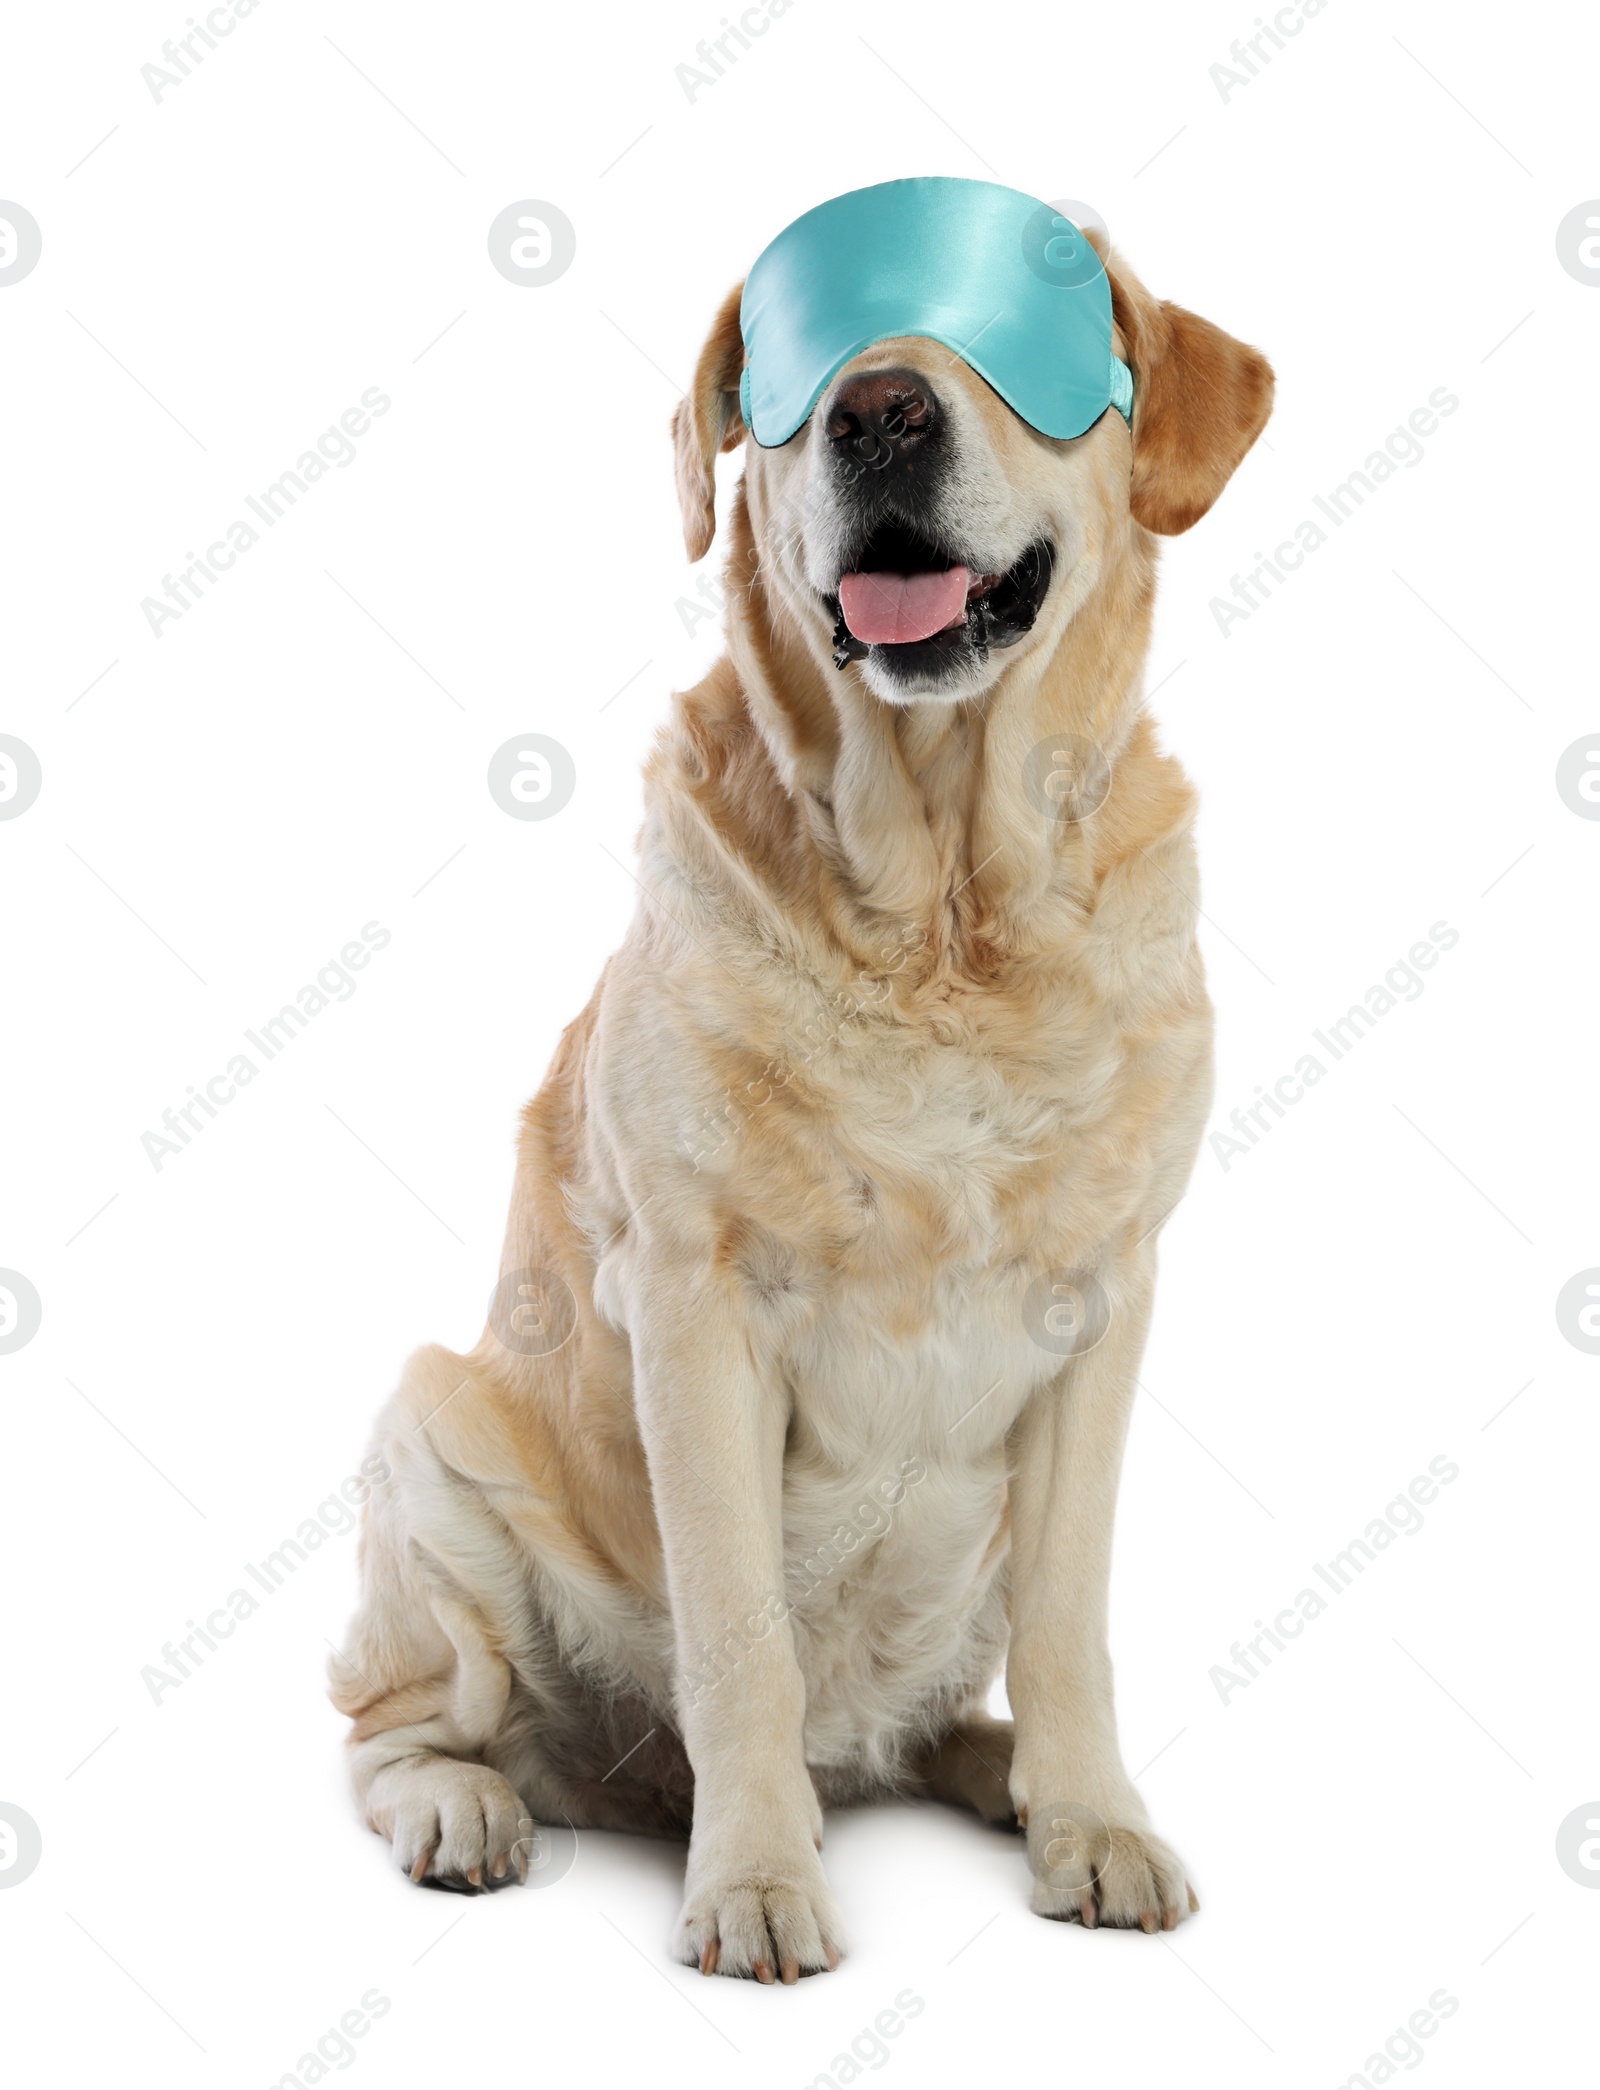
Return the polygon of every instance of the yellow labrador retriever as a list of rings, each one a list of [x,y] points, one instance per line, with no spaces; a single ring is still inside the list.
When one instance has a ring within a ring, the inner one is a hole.
[[[1184,531],[1209,508],[1269,417],[1273,377],[1262,355],[1146,289],[1108,254],[1117,349],[1135,373],[1133,428],[1114,410],[1069,442],[1037,435],[958,357],[920,337],[886,341],[849,362],[791,441],[750,453],[728,525],[727,654],[675,707],[648,766],[637,918],[525,1114],[501,1276],[476,1350],[415,1354],[377,1429],[392,1478],[366,1513],[362,1606],[333,1673],[361,1809],[412,1879],[475,1889],[525,1873],[543,1824],[690,1835],[674,1952],[703,1970],[770,1981],[837,1965],[843,1935],[819,1855],[824,1805],[880,1794],[933,1795],[1027,1828],[1037,1910],[1081,1923],[1171,1928],[1195,1902],[1179,1859],[1154,1833],[1118,1750],[1105,1616],[1119,1462],[1152,1302],[1158,1228],[1182,1194],[1209,1107],[1210,1013],[1197,950],[1192,791],[1141,708],[1159,535]],[[737,292],[722,306],[673,429],[689,556],[711,546],[715,456],[743,439]],[[966,616],[922,642],[861,644],[839,613],[854,576],[943,574],[967,567]],[[1015,1727],[982,1710],[1003,1661]]]

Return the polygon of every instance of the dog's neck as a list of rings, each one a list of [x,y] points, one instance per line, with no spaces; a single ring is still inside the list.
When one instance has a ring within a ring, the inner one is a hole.
[[[1052,648],[1031,647],[973,702],[889,705],[871,693],[856,669],[832,666],[823,632],[807,633],[763,575],[742,487],[734,500],[726,575],[728,655],[739,698],[762,740],[772,771],[766,827],[785,813],[784,877],[800,876],[851,954],[874,955],[899,942],[926,954],[919,968],[986,972],[1072,941],[1111,862],[1145,847],[1189,814],[1164,791],[1144,789],[1157,758],[1141,692],[1155,590],[1152,542],[1130,523],[1125,540],[1100,551],[1093,579]],[[1083,819],[1062,818],[1039,795],[1039,757],[1062,744],[1110,774],[1105,802]]]

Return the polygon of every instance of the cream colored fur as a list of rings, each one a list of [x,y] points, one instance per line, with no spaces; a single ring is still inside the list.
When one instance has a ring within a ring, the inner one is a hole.
[[[817,415],[780,451],[750,448],[729,531],[727,657],[676,706],[649,765],[636,920],[526,1113],[502,1273],[523,1273],[515,1323],[499,1312],[469,1358],[429,1348],[412,1359],[377,1428],[393,1478],[368,1508],[361,1609],[334,1672],[361,1808],[408,1872],[475,1886],[526,1868],[540,1822],[692,1832],[675,1952],[709,1971],[786,1978],[835,1963],[843,1935],[818,1854],[825,1801],[919,1790],[1034,1823],[1036,1908],[1090,1922],[1172,1926],[1193,1899],[1123,1767],[1116,1736],[1105,1612],[1119,1462],[1154,1285],[1157,1230],[1184,1190],[1211,1094],[1210,1016],[1197,949],[1191,793],[1142,709],[1157,530],[1208,504],[1266,416],[1271,376],[1255,353],[1152,298],[1115,262],[1119,342],[1141,398],[1133,436],[1114,410],[1074,443],[1038,437],[949,352],[921,340],[881,344],[844,372],[911,363],[936,386],[958,454],[951,524],[998,571],[1043,532],[1057,544],[1056,574],[1035,630],[976,673],[958,701],[906,700],[830,660],[831,619],[818,598],[841,527]],[[725,305],[676,428],[690,550],[706,548],[715,453],[738,439],[738,333]],[[1061,1272],[1087,1273],[1111,1305],[1105,1340],[1067,1361],[1030,1334],[1029,1288]],[[1031,751],[1059,741],[1067,765],[1092,742],[1110,762],[1110,795],[1082,822],[1048,818],[1024,782]],[[1083,1811],[1082,1878],[1062,1864],[1063,1804]],[[980,1711],[1003,1660],[1016,1731]]]

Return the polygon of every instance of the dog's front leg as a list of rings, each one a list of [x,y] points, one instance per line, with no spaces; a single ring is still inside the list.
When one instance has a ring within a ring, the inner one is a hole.
[[[682,1733],[694,1772],[693,1826],[683,1907],[673,1941],[678,1955],[703,1971],[788,1981],[838,1963],[838,1927],[820,1863],[821,1813],[804,1754],[805,1691],[784,1598],[781,1470],[789,1407],[779,1374],[758,1365],[748,1321],[736,1292],[706,1285],[703,1274],[656,1272],[634,1330],[636,1396],[663,1548],[678,1660],[677,1697]]]
[[[1047,1916],[1145,1929],[1172,1928],[1195,1903],[1176,1855],[1152,1833],[1147,1812],[1123,1764],[1117,1736],[1107,1629],[1107,1604],[1115,1505],[1124,1440],[1150,1314],[1154,1276],[1154,1246],[1136,1248],[1104,1274],[1112,1311],[1105,1335],[1034,1396],[1015,1427],[1013,1486],[1012,1629],[1006,1682],[1017,1729],[1010,1790],[1027,1828],[1035,1910]]]

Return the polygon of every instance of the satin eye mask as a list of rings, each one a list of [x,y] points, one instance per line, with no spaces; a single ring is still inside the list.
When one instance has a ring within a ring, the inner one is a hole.
[[[1048,204],[997,183],[938,177],[897,180],[841,195],[796,218],[760,255],[746,278],[739,321],[748,359],[741,380],[741,412],[758,445],[780,447],[803,426],[832,380],[849,360],[880,341],[906,335],[932,338],[965,362],[1037,432],[1060,440],[1081,435],[1113,404],[1131,423],[1133,382],[1129,367],[1112,352],[1112,303],[1104,266],[1083,233]]]

